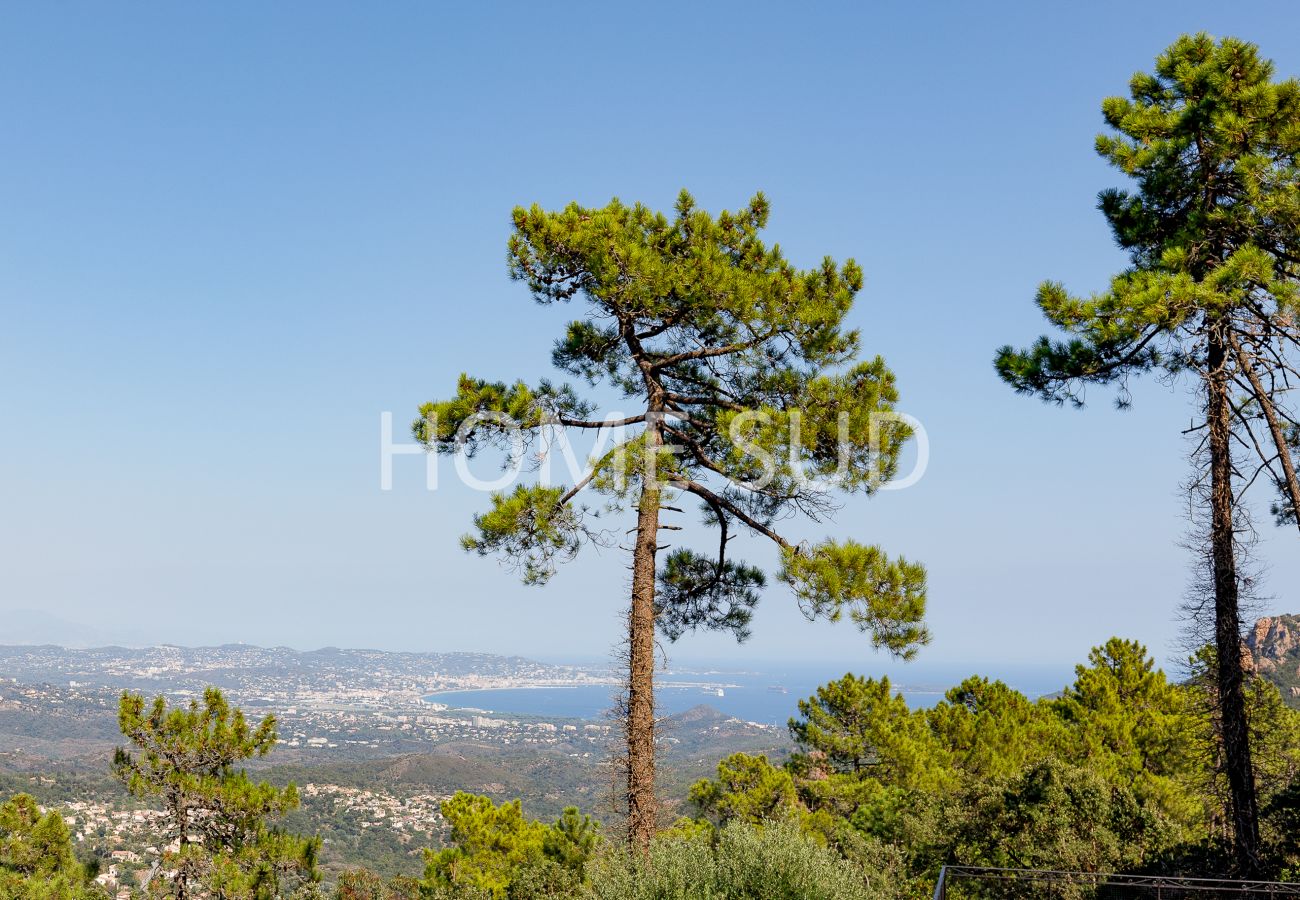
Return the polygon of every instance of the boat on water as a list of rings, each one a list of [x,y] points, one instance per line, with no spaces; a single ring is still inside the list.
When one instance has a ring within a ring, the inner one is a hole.
[[[785,695],[789,693],[789,690],[785,687],[781,685],[772,685],[767,688],[768,693],[773,693]]]
[[[724,688],[719,687],[702,687],[701,692],[713,696],[721,697],[725,696]]]

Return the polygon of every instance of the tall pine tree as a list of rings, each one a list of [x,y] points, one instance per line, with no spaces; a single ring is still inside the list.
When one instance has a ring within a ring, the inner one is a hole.
[[[673,217],[615,200],[603,208],[515,209],[509,249],[509,270],[542,305],[582,302],[583,313],[554,345],[553,362],[561,370],[588,383],[611,386],[635,405],[636,413],[615,422],[592,418],[593,406],[568,385],[489,382],[463,376],[454,399],[424,405],[413,433],[434,451],[452,452],[508,443],[513,421],[534,441],[558,427],[593,430],[618,424],[632,435],[599,458],[590,474],[570,487],[524,486],[494,496],[463,545],[481,554],[501,554],[519,565],[527,582],[540,583],[596,535],[599,523],[576,501],[584,490],[603,494],[607,504],[636,510],[629,620],[629,670],[626,721],[628,827],[633,843],[644,848],[655,828],[653,671],[656,626],[671,639],[696,628],[725,629],[743,639],[765,578],[762,570],[733,558],[728,545],[739,531],[762,536],[780,548],[781,572],[809,617],[849,618],[891,652],[909,655],[924,639],[925,572],[921,566],[851,540],[800,546],[778,531],[778,521],[798,512],[817,519],[834,509],[838,492],[872,492],[893,474],[911,429],[890,414],[897,397],[893,375],[880,357],[858,362],[860,335],[842,324],[863,282],[859,266],[825,259],[816,269],[800,271],[759,237],[770,209],[760,193],[742,210],[712,216],[682,191]],[[710,554],[676,548],[658,565],[662,527],[661,514],[685,496],[699,503],[706,524],[717,530],[717,546]]]
[[[1182,37],[1157,59],[1154,72],[1134,75],[1129,98],[1110,98],[1103,103],[1104,118],[1114,132],[1097,137],[1097,152],[1136,182],[1134,191],[1104,190],[1099,204],[1120,246],[1129,252],[1131,263],[1101,294],[1076,298],[1055,282],[1042,284],[1036,301],[1049,320],[1068,336],[1065,340],[1042,339],[1026,350],[1001,349],[995,362],[1000,373],[1015,389],[1056,402],[1081,404],[1086,384],[1122,384],[1131,374],[1153,370],[1197,378],[1203,415],[1199,430],[1208,462],[1208,503],[1220,712],[1238,861],[1245,873],[1258,868],[1258,817],[1241,667],[1238,553],[1234,533],[1240,490],[1265,472],[1281,490],[1280,519],[1300,501],[1289,431],[1297,426],[1296,413],[1285,404],[1300,343],[1297,290],[1300,261],[1300,83],[1273,80],[1273,68],[1250,43],[1201,35]]]

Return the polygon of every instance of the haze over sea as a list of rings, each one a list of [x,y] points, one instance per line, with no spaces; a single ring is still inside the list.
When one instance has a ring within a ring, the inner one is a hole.
[[[974,673],[1004,681],[1032,699],[1061,690],[1074,679],[1070,665],[940,665],[900,664],[882,670],[878,665],[868,669],[850,664],[792,665],[788,663],[766,663],[742,670],[698,664],[669,668],[658,676],[657,704],[660,714],[676,714],[703,703],[746,721],[783,726],[797,711],[797,702],[814,694],[817,687],[850,671],[872,676],[889,675],[892,687],[914,708],[931,706],[940,701],[946,691]],[[570,687],[506,688],[442,692],[427,698],[457,710],[477,710],[490,714],[588,719],[601,719],[612,705],[614,685],[579,685]]]

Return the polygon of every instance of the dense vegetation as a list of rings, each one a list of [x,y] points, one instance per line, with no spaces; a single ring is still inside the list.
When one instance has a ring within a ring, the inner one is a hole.
[[[1077,667],[1074,682],[1057,695],[1032,700],[1001,682],[975,676],[954,687],[932,708],[911,710],[887,680],[847,674],[800,701],[788,728],[798,751],[778,765],[762,755],[732,754],[688,791],[693,814],[658,832],[645,853],[636,852],[572,806],[551,823],[530,819],[520,803],[458,792],[441,806],[449,829],[446,846],[426,850],[424,876],[385,878],[365,870],[351,870],[325,886],[313,865],[318,841],[294,835],[280,825],[293,806],[295,790],[255,781],[235,763],[270,748],[276,738],[273,716],[253,726],[214,689],[200,702],[174,709],[127,693],[122,700],[122,728],[140,752],[118,754],[118,777],[167,813],[157,842],[168,845],[149,891],[167,897],[306,898],[332,894],[342,900],[465,898],[870,898],[896,900],[925,894],[943,864],[1188,874],[1225,872],[1232,851],[1231,798],[1223,772],[1215,702],[1214,653],[1207,649],[1189,661],[1189,677],[1173,683],[1138,643],[1113,638]],[[1300,870],[1300,712],[1285,706],[1274,684],[1253,676],[1246,689],[1261,796],[1263,873],[1284,880]],[[97,867],[77,861],[63,820],[22,794],[0,809],[0,887],[0,897],[71,898],[96,895],[87,878]]]
[[[721,762],[717,779],[698,783],[691,793],[709,822],[757,822],[776,816],[792,816],[805,832],[863,862],[888,858],[901,860],[905,880],[930,884],[942,863],[1103,871],[1219,872],[1230,845],[1231,808],[1223,778],[1208,652],[1194,661],[1194,675],[1184,684],[1172,684],[1137,643],[1115,639],[1094,650],[1071,686],[1058,696],[1033,702],[1001,683],[974,677],[953,688],[934,709],[910,711],[886,682],[849,675],[800,704],[801,715],[789,724],[801,751],[781,767],[739,754]],[[1285,706],[1273,685],[1256,678],[1248,691],[1264,804],[1270,812],[1268,871],[1280,877],[1295,863],[1285,825],[1292,781],[1300,768],[1300,715]]]
[[[1033,701],[1002,683],[974,676],[955,687],[934,708],[911,710],[886,680],[847,675],[803,701],[788,727],[800,751],[779,766],[762,756],[735,754],[719,762],[716,778],[701,780],[689,792],[697,814],[660,833],[647,857],[592,843],[568,859],[587,858],[581,879],[574,868],[561,878],[541,848],[545,826],[535,822],[527,832],[519,808],[461,795],[448,807],[460,821],[473,803],[473,825],[452,832],[457,849],[432,857],[424,888],[447,896],[668,897],[913,897],[926,895],[943,864],[1216,875],[1231,864],[1231,800],[1222,769],[1214,699],[1213,654],[1207,650],[1189,662],[1190,678],[1172,683],[1140,644],[1113,638],[1077,667],[1075,681],[1058,695]],[[1285,706],[1274,685],[1256,677],[1247,691],[1261,790],[1265,875],[1289,880],[1300,863],[1294,825],[1300,815],[1300,713]]]

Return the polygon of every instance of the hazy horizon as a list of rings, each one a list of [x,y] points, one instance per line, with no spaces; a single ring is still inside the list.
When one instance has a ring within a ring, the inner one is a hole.
[[[241,639],[214,641],[181,641],[95,629],[38,610],[20,609],[10,611],[10,626],[17,622],[17,639],[0,638],[0,646],[23,647],[52,646],[71,651],[100,650],[116,647],[134,651],[169,646],[190,650],[234,646],[307,653],[325,650],[368,651],[423,654],[482,653],[497,656],[522,657],[550,664],[590,667],[617,666],[611,653],[560,653],[523,647],[499,649],[468,646],[419,646],[389,647],[348,643],[302,644]],[[716,667],[723,671],[771,671],[774,667],[789,666],[838,674],[848,671],[876,676],[942,678],[931,686],[951,687],[967,676],[979,675],[1002,680],[1019,675],[1042,677],[1047,673],[1060,674],[1062,686],[1071,679],[1076,665],[1086,663],[1086,652],[1077,659],[999,659],[991,657],[933,660],[922,654],[911,660],[896,659],[882,653],[835,657],[786,655],[765,657],[749,653],[704,655],[674,652],[671,645],[657,657],[664,670]],[[1187,656],[1181,650],[1162,655],[1157,648],[1152,648],[1157,666],[1176,676],[1183,672]]]

